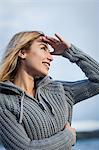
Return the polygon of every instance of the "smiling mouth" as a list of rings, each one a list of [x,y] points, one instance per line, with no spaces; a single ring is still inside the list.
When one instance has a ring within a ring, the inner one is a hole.
[[[45,65],[48,70],[50,67],[50,63],[46,62],[42,62],[44,65],[44,67]]]

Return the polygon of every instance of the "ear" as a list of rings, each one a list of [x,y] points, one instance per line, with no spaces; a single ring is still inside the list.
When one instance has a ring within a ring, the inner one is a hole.
[[[18,55],[20,58],[25,59],[27,54],[26,51],[27,50],[20,50],[18,54]]]

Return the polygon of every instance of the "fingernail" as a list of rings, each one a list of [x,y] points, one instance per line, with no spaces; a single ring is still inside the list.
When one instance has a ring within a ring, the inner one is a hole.
[[[45,39],[43,40],[46,40],[46,37],[45,36],[41,38]]]

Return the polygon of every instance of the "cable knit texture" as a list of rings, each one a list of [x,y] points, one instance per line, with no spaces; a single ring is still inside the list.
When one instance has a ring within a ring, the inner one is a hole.
[[[11,82],[10,81],[0,82],[0,139],[3,144],[7,150],[71,150],[71,146],[75,144],[75,138],[73,134],[67,129],[63,129],[68,120],[71,124],[72,116],[72,111],[73,105],[79,102],[95,95],[99,93],[99,64],[94,60],[90,57],[81,51],[73,45],[67,50],[65,50],[62,56],[69,59],[72,62],[77,64],[82,70],[88,78],[88,79],[75,82],[58,81],[54,81],[51,77],[47,76],[43,78],[39,78],[36,84],[37,88],[36,93],[34,98],[28,95],[18,87]]]

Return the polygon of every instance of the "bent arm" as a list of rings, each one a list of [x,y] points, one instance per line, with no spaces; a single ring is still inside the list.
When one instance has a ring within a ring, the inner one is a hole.
[[[74,144],[75,144],[74,136],[67,128],[48,138],[47,138],[40,140],[32,140],[30,139],[25,131],[24,127],[20,124],[18,123],[16,118],[8,109],[4,110],[1,107],[0,112],[0,139],[3,144],[5,147],[6,148],[10,150],[28,150],[54,150],[60,148],[69,148]]]
[[[80,67],[87,77],[88,79],[75,82],[62,82],[64,87],[64,89],[66,89],[68,85],[68,88],[69,86],[71,91],[72,91],[74,102],[75,103],[79,102],[95,95],[99,94],[99,63],[97,62],[92,58],[83,52],[78,49],[78,48],[71,44],[71,47],[70,48],[65,50],[62,55],[64,57],[69,59],[71,63],[72,62],[75,63]]]

